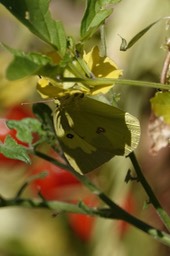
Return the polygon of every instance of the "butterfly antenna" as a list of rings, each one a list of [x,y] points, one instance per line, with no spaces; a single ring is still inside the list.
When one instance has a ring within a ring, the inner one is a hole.
[[[54,101],[53,97],[52,99],[44,100],[37,101],[27,102],[22,102],[21,105],[26,105],[40,103],[46,103]]]

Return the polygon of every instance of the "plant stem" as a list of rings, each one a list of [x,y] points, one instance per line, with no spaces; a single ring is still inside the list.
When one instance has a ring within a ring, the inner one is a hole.
[[[17,198],[7,199],[0,197],[0,207],[5,207],[18,206],[28,208],[37,208],[53,210],[54,211],[58,214],[66,213],[67,212],[71,213],[86,214],[93,216],[112,219],[115,219],[115,213],[116,212],[111,209],[107,208],[89,208],[87,205],[83,206],[76,204],[71,204],[66,202],[54,201],[46,201],[38,199],[29,199]],[[123,210],[122,211],[127,219],[124,218],[125,220],[134,226],[146,233],[152,237],[156,240],[168,246],[170,246],[170,236],[166,233],[156,229],[129,214]]]
[[[107,55],[106,39],[105,34],[105,24],[102,24],[100,27],[100,33],[101,45],[100,43],[101,47],[100,45],[100,51],[101,57],[106,57]]]
[[[130,158],[136,172],[140,183],[141,183],[144,189],[149,197],[149,200],[153,205],[156,210],[156,211],[163,223],[169,232],[170,230],[170,218],[166,212],[162,207],[160,203],[156,197],[152,189],[146,180],[144,176],[137,160],[135,156],[134,152],[133,152],[129,154],[129,158]]]
[[[125,79],[104,78],[96,78],[92,79],[86,78],[85,79],[79,78],[75,78],[69,77],[71,78],[62,78],[62,82],[79,82],[87,84],[93,87],[94,86],[109,85],[113,84],[122,85],[136,86],[139,87],[161,89],[170,89],[170,85],[159,83],[144,81],[133,80]]]
[[[169,80],[168,76],[170,61],[170,50],[169,49],[164,62],[161,74],[160,82],[164,84],[168,84],[168,80]],[[169,47],[170,49],[170,45]]]
[[[69,171],[81,181],[90,191],[101,199],[105,204],[109,206],[109,208],[101,209],[96,210],[96,212],[92,210],[89,212],[86,211],[86,214],[95,215],[106,218],[116,219],[123,220],[146,233],[151,236],[158,241],[169,246],[170,248],[170,236],[166,233],[156,229],[140,220],[130,214],[124,210],[115,203],[104,193],[93,184],[85,175],[81,175],[81,174],[77,172],[69,165]],[[59,163],[52,158],[47,155],[43,155],[44,159],[49,161],[52,162],[55,166]]]
[[[135,217],[126,212],[122,212],[124,216],[122,219],[130,224],[146,233],[156,240],[170,247],[170,235],[165,232],[159,230],[154,228],[146,223]],[[106,209],[100,209],[99,208],[100,212],[104,211],[106,216],[105,216],[100,213],[100,217],[110,218],[115,219],[115,214],[113,214],[110,210],[110,212]],[[107,213],[105,212],[107,211]]]
[[[14,197],[16,198],[6,199],[0,196],[0,207],[19,206],[20,206],[28,208],[42,208],[47,209],[54,210],[60,213],[60,212],[64,213],[65,212],[79,213],[84,214],[82,213],[87,214],[87,209],[86,211],[82,208],[84,207],[80,207],[77,205],[64,202],[56,201],[47,201],[39,199],[34,199],[20,198]]]
[[[69,171],[70,169],[68,165],[61,162],[53,158],[52,158],[49,156],[37,150],[33,151],[35,152],[31,152],[33,153],[37,156],[50,162],[57,166],[63,168],[61,169],[65,169]]]

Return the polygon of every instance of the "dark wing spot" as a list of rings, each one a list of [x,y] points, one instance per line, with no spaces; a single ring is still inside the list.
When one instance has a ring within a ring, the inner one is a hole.
[[[105,131],[106,130],[102,127],[98,127],[96,131],[97,134],[104,133]]]
[[[71,139],[75,136],[73,134],[69,133],[65,136],[68,138]]]

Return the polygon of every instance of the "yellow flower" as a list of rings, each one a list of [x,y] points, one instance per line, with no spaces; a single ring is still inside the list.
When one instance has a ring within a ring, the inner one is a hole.
[[[50,78],[45,77],[41,77],[38,81],[37,86],[37,90],[39,94],[40,94],[42,98],[46,99],[47,98],[53,98],[57,97],[59,93],[63,91],[63,89],[60,84],[61,83],[56,83],[56,87],[55,85],[55,81],[51,80],[53,81],[51,82]]]
[[[96,46],[88,53],[83,55],[83,59],[85,60],[88,65],[89,68],[96,78],[109,78],[118,79],[122,74],[122,70],[119,70],[116,64],[108,57],[101,57],[99,54],[99,50],[97,46]],[[101,93],[105,94],[106,93],[112,88],[114,84],[113,83],[109,85],[107,84],[97,85],[91,86],[91,93],[92,95],[96,94]]]
[[[86,94],[91,95],[95,95],[100,93],[104,94],[108,92],[114,85],[114,83],[106,84],[102,83],[98,84],[97,79],[95,83],[95,78],[101,79],[106,78],[118,79],[122,75],[122,71],[118,69],[116,65],[110,58],[106,57],[101,57],[99,54],[99,50],[96,45],[89,53],[84,52],[83,59],[78,58],[74,60],[64,72],[64,78],[73,78],[84,79],[84,82],[70,82],[62,81],[64,82],[55,81],[52,79],[45,77],[40,78],[38,82],[37,89],[40,94],[43,98],[53,98],[58,96],[64,93],[64,91],[71,92],[78,90]],[[86,78],[90,76],[87,82]],[[89,80],[92,79],[93,83]],[[57,57],[57,63],[59,60]],[[54,62],[56,63],[56,58]]]

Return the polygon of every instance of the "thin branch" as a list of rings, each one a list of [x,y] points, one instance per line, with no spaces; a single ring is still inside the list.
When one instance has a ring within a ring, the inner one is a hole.
[[[170,66],[170,49],[169,49],[166,56],[163,66],[161,74],[160,82],[163,84],[167,84],[168,80],[167,82],[168,78],[168,74]]]
[[[28,208],[36,208],[47,209],[52,210],[58,213],[62,213],[62,214],[67,212],[70,213],[86,214],[87,215],[105,218],[110,219],[117,219],[117,217],[115,217],[115,212],[117,212],[112,210],[114,209],[104,208],[90,208],[86,205],[82,207],[82,204],[72,204],[64,202],[56,201],[47,201],[40,199],[28,199],[18,198],[6,199],[2,197],[0,197],[0,207],[5,207],[18,206]],[[128,221],[129,223],[138,228],[149,235],[156,240],[168,246],[170,246],[170,235],[162,231],[156,229],[140,220],[136,218],[124,211],[126,218],[124,216],[124,220]]]
[[[95,79],[87,78],[80,78],[74,77],[76,78],[69,77],[65,78],[62,78],[61,82],[79,82],[83,83],[88,84],[91,86],[99,86],[103,85],[104,88],[104,85],[116,84],[119,85],[125,85],[141,87],[147,88],[164,89],[169,89],[169,85],[164,84],[160,83],[150,82],[146,81],[142,81],[125,79],[106,78],[93,78]]]
[[[101,57],[106,57],[107,55],[106,39],[105,30],[105,24],[102,24],[100,27],[100,40],[101,38],[100,42],[101,40],[100,47],[100,51]]]
[[[97,211],[96,213],[92,211],[92,213],[97,215],[101,217],[108,218],[123,220],[127,222],[137,228],[141,230],[160,242],[170,246],[170,236],[166,233],[156,229],[140,220],[130,214],[124,210],[110,199],[109,197],[98,188],[84,175],[82,175],[74,170],[70,165],[69,168],[69,172],[70,172],[84,184],[90,191],[101,199],[105,204],[109,206],[109,210],[108,208],[103,210]],[[48,155],[46,158],[47,161],[47,158],[51,159],[53,164],[56,165],[59,163],[50,157]]]
[[[61,162],[43,153],[37,150],[36,150],[33,152],[32,153],[39,157],[52,163],[55,165],[57,165],[58,167],[62,167],[61,168],[69,171],[70,169],[68,165]]]
[[[166,212],[162,207],[160,203],[156,197],[152,189],[148,183],[144,176],[137,160],[135,156],[134,152],[133,152],[129,154],[129,158],[130,158],[135,170],[137,175],[139,179],[139,181],[143,187],[149,198],[150,203],[152,203],[152,204],[156,210],[156,211],[166,228],[170,231],[170,218]]]

